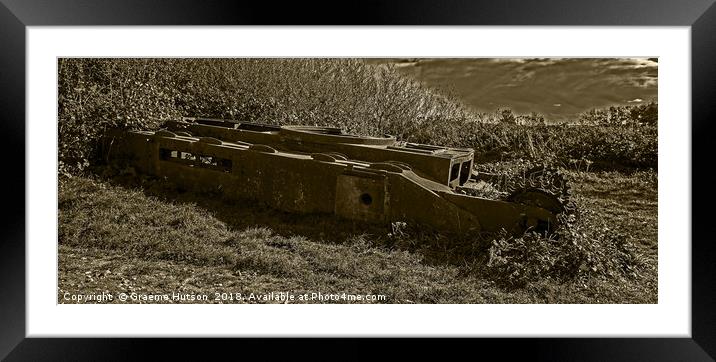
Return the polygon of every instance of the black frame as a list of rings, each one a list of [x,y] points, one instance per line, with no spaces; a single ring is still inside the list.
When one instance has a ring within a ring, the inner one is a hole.
[[[715,179],[710,175],[711,155],[708,148],[716,116],[716,9],[713,0],[602,0],[556,0],[520,1],[516,0],[466,1],[379,1],[348,2],[341,7],[340,1],[323,4],[291,3],[280,6],[270,1],[245,3],[237,1],[216,2],[184,0],[166,0],[154,1],[0,0],[0,109],[3,154],[12,155],[25,147],[25,26],[49,25],[333,25],[591,25],[692,26],[692,166],[692,201],[692,338],[603,338],[469,339],[469,346],[451,347],[453,339],[439,353],[467,348],[469,352],[499,351],[501,357],[523,357],[553,360],[567,359],[604,360],[712,360],[716,354],[716,297],[713,278],[716,273],[716,251],[708,235],[715,230],[709,208],[714,197],[708,188]],[[144,349],[141,356],[170,358],[173,353],[187,358],[186,341],[163,339],[107,339],[25,338],[25,222],[25,158],[4,157],[8,164],[4,202],[11,213],[4,217],[3,239],[0,245],[0,358],[6,357],[10,360],[105,359],[135,358],[137,349]],[[210,347],[200,352],[203,357],[226,352],[216,348],[227,346],[244,358],[247,346],[269,357],[276,357],[275,341],[251,339],[237,340],[199,340]],[[324,352],[326,342],[313,339],[285,341],[284,353],[316,357],[321,353],[301,354],[309,347],[320,347]],[[356,341],[333,340],[329,344],[340,349],[355,349]],[[387,347],[402,354],[408,352],[398,340],[390,340]],[[331,359],[357,356],[347,351],[340,355],[322,356]]]

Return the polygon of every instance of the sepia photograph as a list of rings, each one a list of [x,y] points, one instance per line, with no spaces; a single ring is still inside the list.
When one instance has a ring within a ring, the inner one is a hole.
[[[0,0],[0,83],[5,144],[8,218],[0,253],[0,360],[120,360],[132,356],[186,359],[190,350],[206,356],[258,352],[328,355],[324,337],[342,359],[383,339],[402,354],[424,350],[430,340],[471,344],[466,348],[438,347],[444,356],[465,350],[493,350],[508,359],[567,360],[713,360],[713,244],[703,231],[708,229],[709,138],[713,115],[715,0],[645,2],[528,2],[510,5],[492,2],[373,2],[342,8],[236,2],[138,2],[97,0],[89,3]],[[419,348],[399,347],[416,337]]]
[[[58,251],[57,303],[62,304],[363,304],[658,304],[658,90],[659,58],[639,54],[632,57],[541,57],[325,58],[249,57],[175,58],[57,57],[57,236]]]

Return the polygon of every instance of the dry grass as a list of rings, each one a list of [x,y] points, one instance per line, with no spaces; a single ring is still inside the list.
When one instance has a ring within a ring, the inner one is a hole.
[[[67,291],[74,293],[122,292],[169,293],[175,292],[198,293],[231,292],[244,294],[289,291],[295,293],[370,293],[387,295],[386,303],[656,303],[656,188],[654,174],[640,174],[627,177],[616,173],[590,174],[573,174],[581,205],[590,207],[608,220],[613,227],[629,232],[635,244],[647,259],[637,275],[594,275],[563,280],[548,278],[535,279],[516,287],[503,285],[471,263],[465,264],[456,261],[450,249],[438,254],[439,247],[413,248],[390,243],[389,229],[343,221],[328,216],[306,215],[298,217],[247,203],[228,203],[205,194],[177,193],[169,185],[153,181],[145,182],[142,188],[134,188],[125,183],[121,185],[98,179],[73,177],[60,184],[60,278],[58,299]],[[604,201],[602,194],[619,193],[619,203]],[[635,214],[635,218],[619,217],[625,213]]]

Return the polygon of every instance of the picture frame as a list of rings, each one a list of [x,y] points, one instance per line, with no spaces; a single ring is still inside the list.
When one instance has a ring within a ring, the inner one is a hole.
[[[500,338],[460,340],[471,350],[500,350],[508,357],[523,357],[554,360],[568,359],[589,360],[712,360],[716,354],[716,311],[713,306],[716,251],[707,233],[710,229],[708,207],[713,198],[706,187],[714,181],[709,174],[710,156],[707,147],[716,110],[714,84],[716,78],[716,8],[712,0],[664,1],[657,2],[637,1],[623,2],[615,0],[596,2],[579,1],[499,2],[476,1],[468,3],[392,2],[370,2],[355,9],[300,4],[288,5],[277,12],[273,4],[220,2],[172,1],[153,2],[151,11],[140,1],[97,1],[83,4],[69,0],[46,2],[35,1],[1,0],[0,15],[0,79],[3,146],[6,156],[26,149],[25,116],[25,31],[27,26],[202,25],[439,25],[658,26],[690,26],[692,37],[692,186],[692,228],[692,331],[691,338]],[[6,179],[8,193],[5,199],[8,211],[0,253],[0,356],[13,360],[55,360],[59,355],[76,359],[118,359],[140,353],[145,357],[177,355],[186,357],[184,345],[189,342],[166,339],[26,338],[25,247],[25,196],[26,192],[25,157],[7,157],[8,167],[12,172]],[[238,340],[200,340],[214,353],[221,353],[221,347],[247,346],[258,351],[270,349],[276,341],[252,339]],[[287,351],[323,346],[326,342],[316,339],[284,340]],[[333,345],[357,350],[372,339],[334,341]],[[392,350],[401,351],[401,341],[388,341]],[[460,350],[452,341],[444,341],[450,351]]]

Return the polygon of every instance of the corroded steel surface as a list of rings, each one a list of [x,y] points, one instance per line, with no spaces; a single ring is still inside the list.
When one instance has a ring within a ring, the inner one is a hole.
[[[543,208],[518,203],[475,197],[456,192],[455,188],[470,181],[474,150],[399,142],[393,137],[362,137],[344,134],[340,129],[302,126],[277,126],[216,120],[188,118],[182,121],[167,122],[163,131],[109,131],[104,139],[103,148],[106,159],[135,168],[137,172],[166,178],[188,189],[221,191],[228,198],[255,200],[281,210],[300,213],[325,213],[367,222],[386,223],[402,221],[427,225],[450,232],[497,231],[503,229],[514,234],[539,225],[553,225],[557,216]]]

